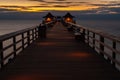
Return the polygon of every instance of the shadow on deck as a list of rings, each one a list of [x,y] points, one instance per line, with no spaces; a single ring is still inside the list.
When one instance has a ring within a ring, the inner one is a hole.
[[[6,66],[0,73],[0,79],[3,80],[120,80],[120,73],[115,69],[108,63],[91,48],[81,42],[76,42],[73,35],[68,32],[66,28],[65,29],[61,23],[56,23],[54,27],[49,31],[48,30],[47,39],[43,40],[38,40],[33,43],[32,44],[30,47],[26,48],[23,52],[18,55],[16,60]]]

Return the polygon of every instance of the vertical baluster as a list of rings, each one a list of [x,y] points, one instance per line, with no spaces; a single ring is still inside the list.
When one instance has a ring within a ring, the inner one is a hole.
[[[101,51],[104,51],[104,47],[101,43],[104,43],[104,37],[102,36],[100,36],[100,42],[101,42],[100,45],[100,50],[101,50],[100,53],[103,57],[104,55]]]
[[[81,29],[83,30],[81,34],[81,38],[83,39],[81,39],[84,43],[85,41],[85,29]]]
[[[36,29],[36,38],[38,38],[38,26]]]
[[[37,38],[37,28],[35,28],[35,41]]]
[[[93,33],[93,49],[95,49],[95,33]]]
[[[33,30],[33,35],[35,41],[35,27]]]
[[[4,67],[4,63],[3,50],[3,42],[1,40],[0,45],[0,60],[1,68]]]
[[[34,29],[32,29],[32,41],[34,41]]]
[[[87,42],[89,46],[89,30],[87,30]]]
[[[113,50],[112,54],[112,58],[115,59],[116,59],[116,54]],[[113,41],[113,47],[116,51],[116,43],[117,42]],[[115,62],[112,62],[113,66],[115,66]]]
[[[29,47],[30,44],[30,31],[27,31],[27,41]]]
[[[41,34],[40,36],[41,33],[40,28],[42,24],[40,24],[38,28],[38,36],[39,40],[40,38]]]
[[[22,33],[22,48],[24,51],[24,33]]]
[[[13,54],[15,59],[16,57],[16,36],[14,36],[13,38],[13,42],[14,46],[13,44],[14,53]]]
[[[37,34],[37,38],[39,38],[39,27],[37,27],[36,31],[37,29],[37,33],[35,34]]]

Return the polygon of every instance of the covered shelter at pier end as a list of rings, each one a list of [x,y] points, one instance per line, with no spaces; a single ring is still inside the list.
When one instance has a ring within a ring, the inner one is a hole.
[[[46,14],[46,16],[42,17],[46,19],[43,20],[43,23],[45,23],[49,22],[54,21],[55,17],[56,16],[54,16],[49,12],[50,13]]]
[[[72,18],[76,17],[72,15],[68,12],[64,17],[63,15],[63,20],[66,22],[70,22],[75,23],[75,20]]]

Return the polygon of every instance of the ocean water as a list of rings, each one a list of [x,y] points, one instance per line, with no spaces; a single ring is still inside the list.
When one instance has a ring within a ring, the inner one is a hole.
[[[102,31],[116,36],[120,37],[120,21],[114,20],[115,21],[111,20],[79,20],[75,21],[78,22],[76,23],[86,27],[91,28],[98,29]],[[0,20],[0,35],[7,34],[11,32],[17,31],[23,29],[39,25],[41,22],[41,20]]]
[[[41,22],[41,20],[0,20],[0,35],[8,34],[9,33],[20,30],[31,27],[39,25]]]
[[[92,28],[98,30],[98,29],[101,30],[101,31],[115,36],[120,37],[120,21],[116,20],[78,20],[76,21],[78,25],[79,24],[85,27]]]

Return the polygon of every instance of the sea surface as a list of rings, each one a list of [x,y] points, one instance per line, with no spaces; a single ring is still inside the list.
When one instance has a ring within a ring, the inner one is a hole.
[[[78,22],[76,23],[86,27],[91,28],[98,29],[106,33],[112,34],[112,35],[120,37],[120,21],[116,20],[112,21],[114,20],[79,20],[75,21]],[[41,22],[41,20],[0,20],[0,35],[8,34],[9,33],[23,29],[39,25]]]
[[[77,23],[78,24],[79,24],[85,27],[92,28],[97,30],[101,30],[101,31],[115,36],[120,37],[120,21],[116,20],[80,20],[76,21]]]
[[[27,28],[28,28],[39,25],[41,22],[41,20],[0,20],[0,35],[2,35],[6,34],[20,30]]]

